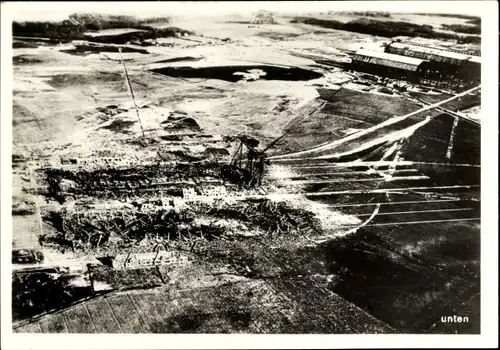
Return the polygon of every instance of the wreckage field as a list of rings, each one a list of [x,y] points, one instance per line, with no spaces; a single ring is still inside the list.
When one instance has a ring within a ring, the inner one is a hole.
[[[84,251],[102,246],[112,246],[111,241],[118,241],[124,245],[150,239],[162,240],[167,244],[185,240],[193,243],[199,239],[205,240],[228,239],[236,237],[261,237],[279,235],[300,235],[321,234],[321,226],[319,220],[315,218],[313,213],[290,207],[283,203],[276,203],[265,199],[256,201],[243,200],[233,203],[218,202],[211,205],[192,203],[176,208],[160,200],[151,203],[146,210],[146,205],[132,202],[128,207],[104,210],[92,210],[47,212],[43,219],[58,230],[58,235],[39,237],[45,246],[52,242],[56,243],[62,248],[83,249]]]

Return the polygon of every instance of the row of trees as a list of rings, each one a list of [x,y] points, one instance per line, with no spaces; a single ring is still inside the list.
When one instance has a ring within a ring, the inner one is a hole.
[[[13,36],[19,36],[40,37],[56,39],[64,41],[87,39],[93,41],[100,41],[113,42],[113,38],[121,43],[125,41],[150,39],[173,36],[178,33],[182,34],[191,32],[174,27],[156,28],[153,24],[170,24],[170,18],[166,17],[158,17],[141,20],[131,16],[122,16],[91,14],[72,14],[68,19],[58,22],[51,21],[39,22],[28,21],[24,22],[13,22]],[[91,31],[95,31],[111,29],[122,29],[127,28],[145,30],[145,32],[139,32],[116,35],[102,38],[97,37],[91,38],[85,36],[84,33]]]
[[[302,23],[320,26],[325,28],[341,30],[387,37],[405,36],[412,37],[419,37],[435,39],[453,39],[465,43],[480,43],[480,36],[471,36],[465,37],[454,34],[435,31],[431,25],[421,25],[413,23],[400,21],[381,21],[365,18],[361,18],[350,21],[346,23],[334,20],[328,20],[309,17],[296,17],[291,23]]]

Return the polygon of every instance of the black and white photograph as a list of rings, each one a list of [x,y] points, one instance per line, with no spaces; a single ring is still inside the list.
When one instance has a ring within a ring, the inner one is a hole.
[[[483,203],[484,195],[497,195],[497,141],[486,144],[484,132],[497,137],[497,101],[484,102],[485,94],[497,99],[497,83],[484,85],[486,61],[498,69],[498,44],[485,44],[487,30],[498,40],[498,22],[485,23],[485,8],[498,12],[496,2],[419,2],[392,1],[394,9],[369,2],[294,2],[176,2],[32,3],[2,3],[2,28],[10,31],[2,44],[2,75],[9,70],[9,85],[2,80],[2,104],[8,100],[7,114],[2,106],[2,190],[2,245],[2,307],[8,303],[9,329],[1,329],[14,337],[44,334],[279,335],[348,335],[371,334],[480,335],[492,326],[484,321],[486,309],[498,323],[498,300],[485,301],[484,294],[497,295],[493,288],[484,291],[483,282],[498,287],[498,274],[483,275],[485,269],[497,269],[497,226],[486,226],[483,210],[496,211],[497,197]]]

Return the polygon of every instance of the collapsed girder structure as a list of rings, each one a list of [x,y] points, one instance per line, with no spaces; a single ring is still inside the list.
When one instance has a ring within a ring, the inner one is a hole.
[[[279,142],[284,136],[284,134],[271,142],[264,150],[258,150],[259,141],[254,138],[244,135],[238,138],[240,142],[229,164],[223,166],[221,170],[222,177],[230,181],[241,185],[245,187],[250,187],[261,186],[263,174],[265,169],[265,165],[269,163],[266,152]]]

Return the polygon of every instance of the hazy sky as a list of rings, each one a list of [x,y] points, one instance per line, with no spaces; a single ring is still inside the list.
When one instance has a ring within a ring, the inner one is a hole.
[[[134,15],[138,17],[165,16],[213,16],[234,13],[242,13],[255,12],[261,9],[278,12],[313,12],[353,10],[362,11],[422,12],[435,13],[448,13],[476,15],[481,15],[481,6],[477,6],[479,1],[377,1],[373,2],[363,1],[333,2],[326,1],[298,2],[274,2],[270,1],[260,2],[156,2],[125,2],[121,4],[116,2],[36,2],[2,3],[2,11],[5,10],[4,6],[12,11],[13,19],[18,20],[61,20],[76,12],[83,12],[106,13],[124,15]]]

